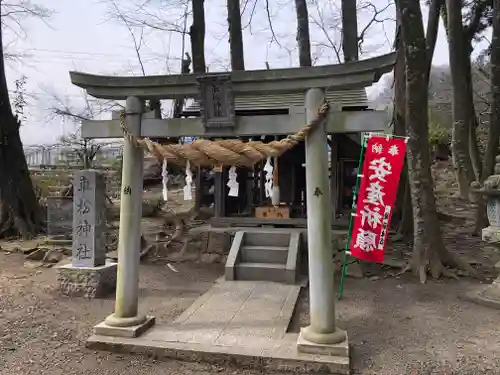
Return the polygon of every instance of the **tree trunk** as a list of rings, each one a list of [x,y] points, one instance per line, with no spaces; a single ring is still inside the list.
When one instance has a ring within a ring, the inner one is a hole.
[[[341,6],[342,16],[342,44],[344,59],[345,62],[356,61],[359,59],[358,36],[357,19],[357,4],[355,0],[342,0]]]
[[[427,76],[429,77],[430,75],[434,53],[438,35],[440,14],[442,14],[445,4],[445,0],[431,0],[429,7],[429,13],[426,34],[427,61]]]
[[[414,244],[412,262],[412,268],[418,274],[422,283],[426,281],[428,270],[435,279],[445,272],[444,264],[457,266],[458,262],[448,251],[444,245],[437,213],[433,187],[433,181],[430,168],[430,155],[428,133],[428,112],[427,51],[420,3],[412,0],[398,0],[397,5],[400,12],[406,62],[407,86],[406,127],[409,138],[407,154],[414,218]],[[461,264],[465,268],[471,268]]]
[[[482,173],[482,157],[477,140],[477,133],[478,121],[477,117],[475,113],[475,106],[472,101],[472,106],[473,110],[471,112],[472,117],[470,121],[469,132],[469,152],[472,166],[476,182],[477,181],[481,181]],[[472,95],[472,85],[471,88],[471,100],[473,100]]]
[[[452,157],[459,188],[460,195],[465,199],[469,199],[470,184],[475,178],[469,151],[470,128],[471,124],[470,121],[473,115],[470,101],[468,95],[471,94],[467,76],[467,71],[469,55],[462,22],[462,0],[446,0],[447,10],[448,39],[450,60],[450,67],[452,79],[453,91],[453,126],[451,147],[452,151]]]
[[[17,118],[13,114],[8,93],[8,89],[5,72],[5,64],[3,51],[2,31],[0,27],[0,236],[20,235],[26,239],[34,237],[41,228],[40,213],[37,198],[35,194],[25,157],[19,131],[20,124]]]
[[[240,5],[239,0],[227,0],[228,21],[229,41],[230,47],[231,65],[232,71],[239,71],[245,69],[244,64],[244,47],[243,43],[241,19]]]
[[[174,100],[174,106],[173,117],[178,119],[181,115],[184,105],[184,98],[179,98]],[[181,67],[181,74],[189,74],[190,72],[190,68],[191,60],[190,56],[186,52],[186,57],[182,56]],[[161,114],[160,112],[160,117],[158,118],[161,118]]]
[[[192,0],[192,13],[193,21],[190,29],[191,47],[193,63],[193,71],[196,73],[206,73],[206,67],[204,51],[205,33],[205,23],[204,4],[204,0]]]
[[[306,0],[295,0],[296,13],[297,21],[297,31],[296,40],[298,44],[299,56],[299,62],[301,67],[312,66],[310,42],[309,24],[307,3]]]
[[[206,73],[205,51],[204,49],[205,37],[205,23],[204,0],[192,0],[192,16],[193,20],[190,29],[191,46],[193,70],[194,73]],[[195,186],[196,186],[195,199],[195,209],[198,211],[201,205],[203,186],[203,169],[198,168],[196,175]]]
[[[468,103],[469,125],[469,135],[468,139],[469,151],[473,173],[476,181],[480,181],[482,173],[482,157],[478,146],[476,130],[479,124],[476,114],[474,100],[474,91],[472,79],[472,74],[471,55],[468,51],[472,51],[471,41],[466,40],[467,56],[463,61],[464,71],[467,83],[467,89],[464,94],[467,98]]]
[[[493,12],[492,23],[493,29],[491,45],[491,56],[490,60],[491,72],[491,110],[487,143],[483,161],[483,168],[480,182],[483,183],[486,178],[494,173],[495,159],[498,153],[500,133],[500,0],[494,0],[493,5],[494,9]],[[478,205],[476,213],[475,234],[479,234],[482,229],[488,225],[486,214],[486,207],[484,199],[481,197],[478,201]]]
[[[398,136],[406,136],[405,118],[406,116],[406,66],[404,45],[402,37],[401,22],[399,12],[396,16],[396,35],[395,40],[396,58],[396,62],[394,70],[394,106],[393,110],[394,134]],[[398,189],[396,204],[396,216],[398,229],[398,233],[406,240],[411,239],[413,232],[413,211],[411,199],[410,188],[408,178],[408,170],[407,163],[405,162]]]

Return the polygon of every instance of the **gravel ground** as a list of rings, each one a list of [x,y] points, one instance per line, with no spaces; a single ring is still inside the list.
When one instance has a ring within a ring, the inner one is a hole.
[[[455,295],[474,284],[468,281],[452,282],[431,282],[421,286],[408,276],[400,279],[360,280],[348,279],[343,300],[338,305],[339,325],[348,330],[350,342],[353,347],[353,373],[365,375],[440,374],[500,374],[500,329],[497,311],[458,300]],[[24,260],[21,254],[0,254],[0,375],[57,374],[67,375],[84,373],[109,375],[164,374],[208,375],[223,374],[257,374],[251,371],[172,361],[160,362],[140,357],[90,351],[84,348],[84,342],[94,324],[100,321],[113,310],[113,299],[89,301],[59,297],[55,289],[55,269],[31,269],[23,267]],[[156,316],[159,321],[166,322],[177,316],[205,291],[222,272],[221,265],[177,264],[178,274],[162,265],[141,265],[141,309]],[[291,328],[307,324],[307,293],[303,293]]]
[[[456,296],[467,288],[480,286],[467,281],[431,282],[424,285],[418,284],[409,274],[400,279],[362,280],[347,280],[343,299],[337,304],[338,326],[347,330],[352,348],[353,374],[374,375],[430,374],[451,375],[500,374],[500,326],[498,322],[499,311],[460,300]],[[294,330],[309,323],[307,292],[300,299],[292,326]]]

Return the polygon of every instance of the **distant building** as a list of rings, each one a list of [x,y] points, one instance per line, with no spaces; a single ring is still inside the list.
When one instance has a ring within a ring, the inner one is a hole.
[[[72,165],[78,165],[82,163],[75,148],[61,145],[44,145],[42,146],[28,146],[24,148],[25,155],[28,166],[32,167],[41,166]],[[122,145],[106,145],[99,150],[95,158],[97,162],[101,163],[112,160],[122,154]]]

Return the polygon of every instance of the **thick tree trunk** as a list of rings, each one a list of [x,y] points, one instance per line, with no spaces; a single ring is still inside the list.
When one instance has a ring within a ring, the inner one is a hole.
[[[446,0],[447,22],[448,38],[450,61],[450,66],[453,88],[453,125],[451,149],[452,149],[452,157],[460,193],[463,198],[469,199],[470,185],[475,178],[469,151],[470,137],[470,130],[473,108],[471,108],[471,102],[468,96],[471,93],[467,77],[467,62],[469,58],[468,49],[462,23],[462,0]]]
[[[457,266],[458,262],[448,251],[444,245],[437,213],[433,187],[433,181],[430,168],[430,155],[428,133],[428,111],[427,52],[420,3],[412,0],[397,0],[398,9],[401,13],[401,20],[406,60],[407,88],[406,127],[409,138],[407,154],[414,218],[414,243],[412,263],[413,270],[419,274],[421,282],[426,282],[428,270],[434,278],[438,278],[445,271],[444,264]],[[465,268],[471,269],[465,265],[460,265]]]
[[[359,58],[358,35],[357,18],[357,2],[354,0],[342,0],[341,4],[342,18],[342,44],[344,59],[345,62],[353,61],[357,61]]]
[[[307,4],[306,0],[295,0],[296,13],[297,21],[297,31],[296,40],[298,45],[299,55],[299,62],[301,67],[312,66],[309,25],[308,12]]]
[[[229,39],[230,49],[231,63],[231,67],[233,71],[244,70],[244,49],[242,31],[241,18],[240,5],[239,0],[227,0],[228,22]]]
[[[205,23],[204,4],[204,0],[192,0],[192,13],[193,21],[190,29],[191,47],[193,63],[193,71],[196,73],[202,73],[206,72],[206,67],[204,51],[205,33]]]
[[[41,228],[40,213],[37,198],[35,194],[25,157],[19,131],[20,123],[13,114],[9,98],[6,77],[3,51],[2,34],[0,29],[0,236],[20,235],[24,238],[30,238],[36,235]]]
[[[492,23],[493,29],[491,45],[491,56],[490,60],[491,72],[491,112],[488,130],[488,138],[483,161],[483,168],[480,182],[483,183],[486,178],[494,173],[495,159],[498,153],[500,133],[500,0],[494,0],[493,5],[494,9],[493,12]],[[479,234],[482,229],[488,225],[486,214],[486,205],[482,198],[478,200],[478,205],[476,213],[475,234]]]
[[[404,43],[402,37],[400,16],[398,11],[396,19],[397,23],[396,30],[395,44],[396,52],[396,64],[394,70],[394,106],[393,110],[394,134],[398,136],[406,136],[406,128],[405,124],[406,110],[406,67]],[[413,235],[413,212],[408,175],[407,163],[406,162],[401,175],[396,203],[396,216],[398,229],[398,233],[406,240],[411,239]]]

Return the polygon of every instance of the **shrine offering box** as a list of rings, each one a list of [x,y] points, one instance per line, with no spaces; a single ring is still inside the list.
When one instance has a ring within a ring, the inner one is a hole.
[[[290,208],[287,206],[260,206],[255,208],[255,217],[261,219],[290,219]]]

